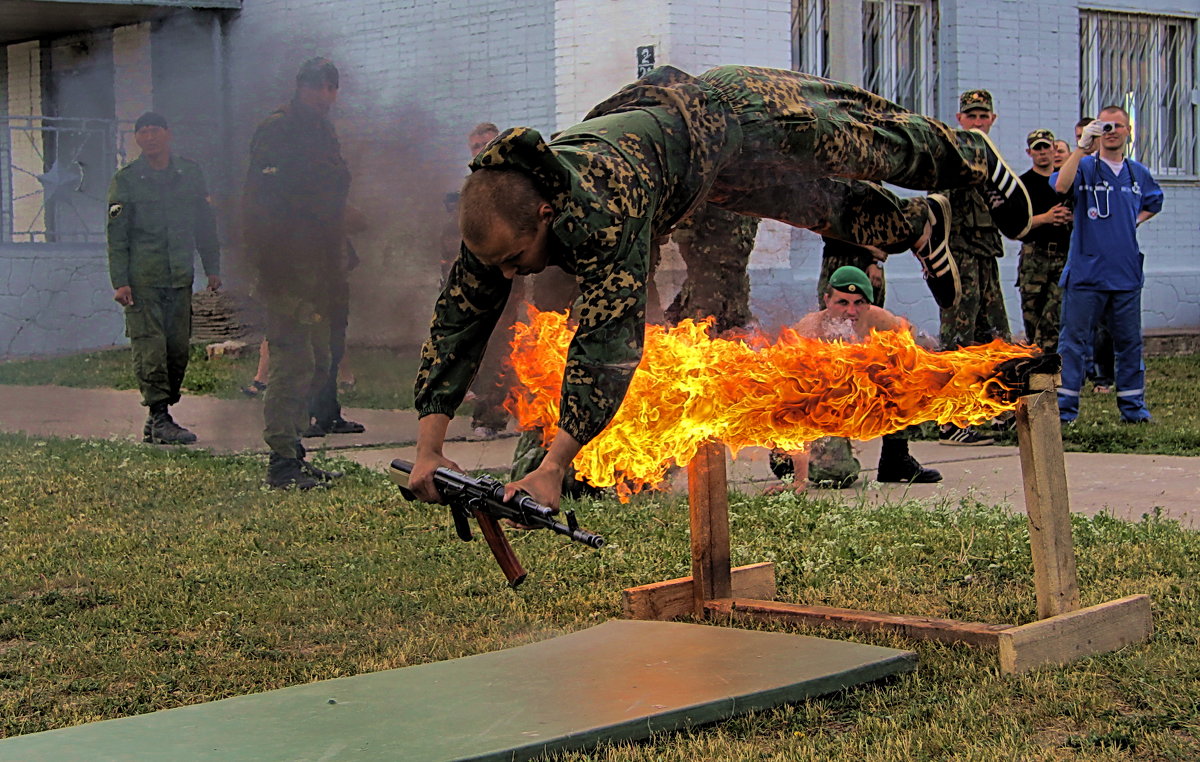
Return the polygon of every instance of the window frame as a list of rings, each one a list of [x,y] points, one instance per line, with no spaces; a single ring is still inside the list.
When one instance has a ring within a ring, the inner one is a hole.
[[[1105,105],[1116,104],[1129,112],[1133,133],[1127,156],[1146,165],[1157,178],[1192,181],[1200,179],[1200,110],[1194,95],[1200,87],[1200,17],[1093,8],[1080,8],[1080,74],[1079,101],[1081,114],[1094,115]],[[1124,80],[1140,83],[1121,92],[1121,84],[1105,89],[1101,83],[1104,70],[1115,65],[1123,69]],[[1110,54],[1105,61],[1106,43],[1102,34],[1107,30],[1113,38],[1137,39],[1137,48],[1123,49],[1119,57]],[[1175,50],[1168,50],[1166,43],[1173,32],[1178,36]]]

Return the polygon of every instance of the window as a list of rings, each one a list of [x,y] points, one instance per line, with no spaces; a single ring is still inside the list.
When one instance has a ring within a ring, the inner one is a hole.
[[[1128,13],[1083,11],[1081,15],[1081,114],[1092,117],[1105,105],[1119,105],[1129,112],[1134,132],[1128,155],[1145,164],[1159,176],[1197,176],[1197,108],[1193,100],[1196,84],[1196,19]]]
[[[863,6],[863,80],[865,88],[893,101],[914,112],[934,113],[936,92],[935,41],[937,24],[935,3],[931,0],[864,0]]]
[[[830,77],[829,53],[828,0],[792,0],[792,67],[799,71],[824,77]]]

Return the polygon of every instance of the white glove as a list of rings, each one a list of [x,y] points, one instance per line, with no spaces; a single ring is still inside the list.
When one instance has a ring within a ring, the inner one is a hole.
[[[1093,146],[1094,140],[1104,134],[1104,123],[1098,120],[1094,120],[1083,128],[1081,136],[1077,143],[1078,147],[1085,151],[1090,151]]]

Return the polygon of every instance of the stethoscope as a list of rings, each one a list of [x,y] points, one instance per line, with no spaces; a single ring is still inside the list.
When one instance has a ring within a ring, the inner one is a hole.
[[[1105,193],[1104,213],[1100,213],[1099,195],[1098,193],[1100,180],[1099,175],[1099,160],[1097,160],[1094,169],[1094,177],[1091,186],[1091,192],[1093,199],[1093,204],[1091,208],[1095,213],[1095,219],[1106,219],[1110,217],[1111,213],[1111,202],[1110,195],[1113,189],[1107,180],[1103,181],[1103,189]]]

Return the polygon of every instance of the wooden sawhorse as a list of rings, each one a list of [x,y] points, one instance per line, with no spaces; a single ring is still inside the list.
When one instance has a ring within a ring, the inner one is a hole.
[[[704,445],[688,467],[692,566],[692,576],[627,589],[623,593],[623,608],[626,618],[663,620],[694,614],[698,617],[723,617],[797,623],[863,631],[891,630],[919,639],[966,643],[998,649],[1002,672],[1018,673],[1043,665],[1064,663],[1147,639],[1152,632],[1150,597],[1135,595],[1080,609],[1064,459],[1056,395],[1057,375],[1036,373],[1028,378],[1028,393],[1017,400],[1016,419],[1034,573],[1038,620],[1025,625],[990,624],[774,601],[776,587],[774,565],[766,562],[731,569],[725,447],[717,442]]]

